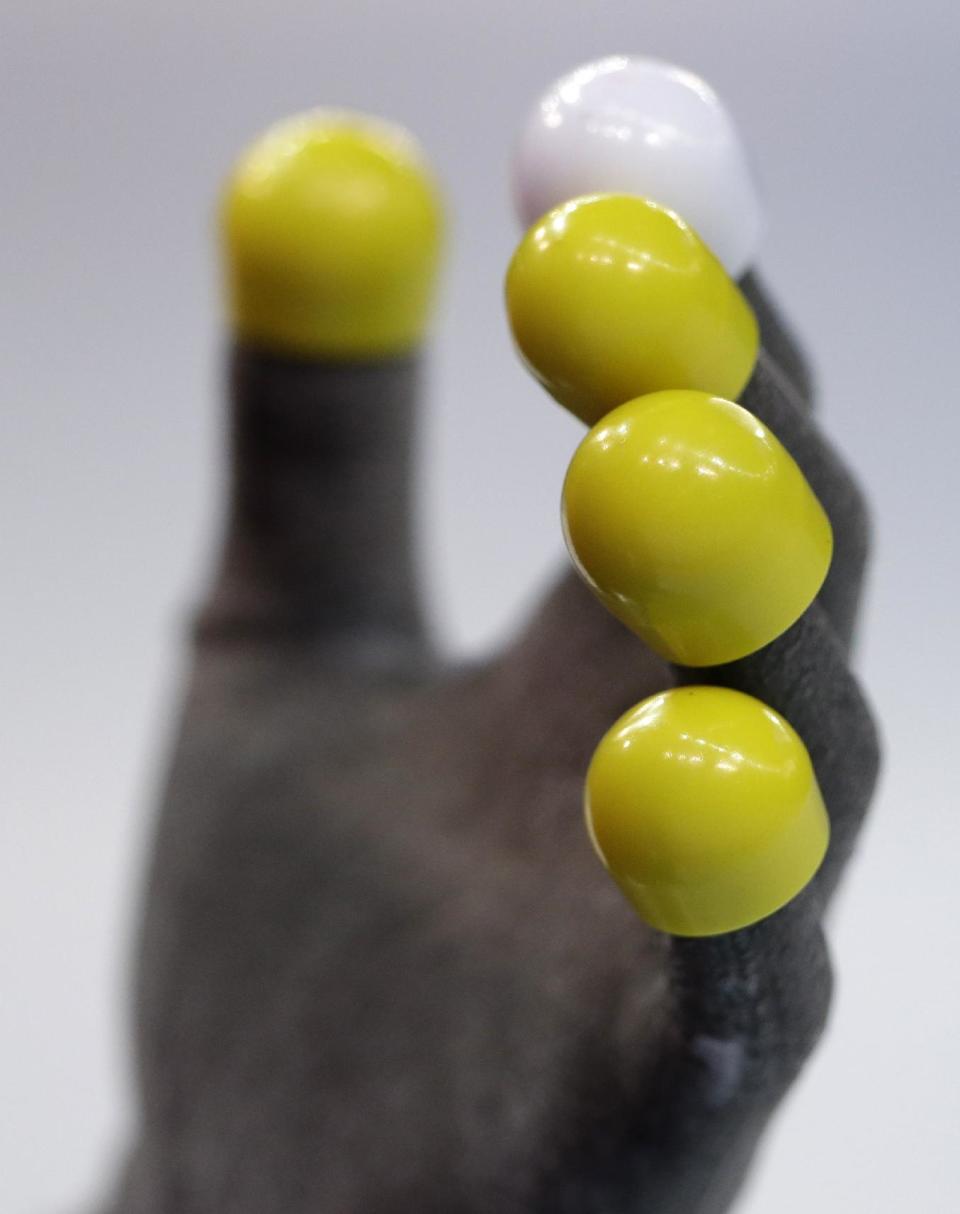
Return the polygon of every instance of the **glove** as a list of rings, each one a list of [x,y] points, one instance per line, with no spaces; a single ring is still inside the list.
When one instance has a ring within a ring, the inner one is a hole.
[[[601,605],[575,572],[564,574],[511,644],[483,664],[450,667],[432,648],[420,607],[413,556],[411,442],[441,219],[432,180],[408,136],[389,125],[344,114],[313,114],[276,127],[243,158],[227,189],[223,214],[234,337],[230,383],[232,483],[223,555],[196,624],[191,672],[152,854],[137,961],[135,1024],[140,1126],[109,1209],[114,1214],[711,1214],[728,1209],[765,1125],[821,1034],[831,989],[821,918],[853,845],[877,771],[876,733],[848,663],[866,551],[867,523],[862,497],[812,415],[807,367],[759,280],[734,247],[724,280],[759,324],[761,345],[737,399],[787,450],[832,524],[833,560],[821,591],[796,622],[750,654],[695,670],[652,648]],[[583,826],[583,780],[600,737],[631,705],[674,688],[703,684],[748,694],[784,718],[806,746],[829,817],[830,845],[815,878],[781,910],[738,930],[680,936],[644,923],[598,861]],[[650,164],[637,163],[618,181],[585,162],[596,182],[569,182],[540,209],[589,192],[653,195]],[[606,104],[585,86],[638,89],[630,74],[667,71],[624,60],[586,76],[573,108]],[[521,177],[540,146],[536,130],[520,148]],[[687,201],[655,198],[683,215],[703,192],[694,185]],[[680,139],[663,154],[675,164],[693,143]]]

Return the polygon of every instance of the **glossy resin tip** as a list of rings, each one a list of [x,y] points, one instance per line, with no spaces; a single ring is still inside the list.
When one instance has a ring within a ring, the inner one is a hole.
[[[269,349],[332,359],[374,358],[402,353],[421,341],[429,315],[441,238],[441,209],[435,185],[415,140],[398,126],[356,113],[320,110],[293,117],[270,128],[241,156],[227,183],[221,212],[229,304],[235,332],[243,339]]]
[[[552,84],[534,107],[522,129],[513,164],[514,195],[520,219],[526,227],[556,205],[588,193],[623,193],[644,196],[678,212],[699,234],[732,276],[738,279],[754,261],[762,231],[761,207],[737,128],[725,106],[708,84],[689,71],[647,57],[613,56],[584,65]]]

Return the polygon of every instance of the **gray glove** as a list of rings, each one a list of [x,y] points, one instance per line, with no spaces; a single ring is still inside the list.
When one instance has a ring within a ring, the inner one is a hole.
[[[806,369],[754,275],[741,284],[760,321],[764,348],[741,402],[775,433],[796,460],[834,525],[835,560],[819,598],[792,628],[753,656],[709,671],[709,682],[751,693],[787,717],[808,746],[831,819],[831,849],[814,882],[786,908],[749,928],[705,939],[674,939],[642,924],[597,862],[582,827],[582,782],[594,745],[614,719],[639,700],[697,675],[665,663],[601,608],[573,575],[564,576],[515,641],[483,665],[451,669],[438,660],[423,626],[411,554],[410,453],[417,393],[417,354],[341,358],[282,351],[243,335],[231,355],[232,486],[225,556],[196,628],[192,673],[154,847],[138,956],[136,1033],[141,1120],[112,1214],[717,1214],[731,1202],[763,1128],[823,1030],[831,978],[821,928],[824,907],[849,855],[875,779],[878,744],[848,660],[866,551],[866,517],[859,493],[810,414]]]

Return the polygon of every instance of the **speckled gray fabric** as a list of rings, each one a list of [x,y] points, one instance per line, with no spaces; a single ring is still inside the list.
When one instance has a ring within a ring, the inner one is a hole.
[[[765,355],[744,400],[794,452],[834,520],[837,563],[820,600],[789,633],[760,653],[707,676],[758,695],[786,715],[809,744],[834,825],[830,856],[817,882],[787,908],[754,928],[706,941],[674,941],[641,925],[596,861],[582,828],[581,783],[593,746],[616,716],[647,694],[706,674],[666,668],[566,575],[509,649],[477,668],[446,670],[436,660],[421,622],[409,540],[409,437],[417,387],[414,361],[326,368],[239,349],[233,360],[234,489],[224,561],[197,626],[194,663],[152,857],[138,956],[136,1042],[141,1120],[110,1214],[718,1214],[729,1205],[765,1123],[822,1031],[831,981],[820,924],[824,904],[849,853],[876,774],[875,734],[846,661],[865,553],[866,521],[857,491],[814,427],[787,365]]]

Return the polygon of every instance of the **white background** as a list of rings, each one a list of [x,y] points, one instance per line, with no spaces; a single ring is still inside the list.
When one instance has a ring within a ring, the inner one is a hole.
[[[860,664],[883,721],[889,755],[881,797],[831,930],[840,982],[830,1035],[778,1119],[741,1209],[745,1214],[950,1213],[960,1205],[960,991],[955,624],[958,441],[959,10],[954,0],[632,0],[477,0],[188,0],[4,0],[0,10],[0,570],[0,738],[0,1210],[10,1214],[71,1210],[98,1191],[122,1138],[128,1106],[125,1046],[126,957],[143,844],[181,669],[185,618],[214,545],[222,486],[218,369],[221,336],[211,211],[219,180],[237,149],[268,120],[318,102],[352,105],[394,116],[418,131],[446,184],[454,223],[423,455],[424,560],[439,626],[453,651],[477,651],[504,635],[560,558],[557,490],[579,429],[523,376],[509,348],[500,301],[502,271],[516,237],[504,182],[509,143],[527,103],[553,76],[594,55],[633,50],[673,59],[706,75],[738,114],[765,188],[769,230],[761,265],[817,357],[830,429],[872,490],[879,535]]]

